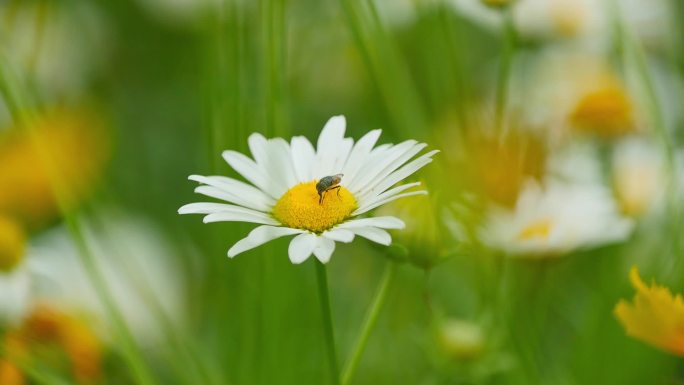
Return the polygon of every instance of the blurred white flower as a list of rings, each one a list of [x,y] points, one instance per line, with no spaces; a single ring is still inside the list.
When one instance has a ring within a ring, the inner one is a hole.
[[[370,131],[355,143],[353,139],[345,138],[346,122],[344,116],[334,116],[326,123],[319,136],[316,150],[306,137],[293,137],[290,143],[281,138],[267,139],[256,132],[249,137],[249,146],[254,160],[236,151],[224,151],[223,156],[227,163],[247,180],[249,184],[225,176],[207,176],[191,175],[189,179],[202,183],[195,191],[206,196],[222,200],[229,203],[204,202],[187,204],[179,209],[179,214],[205,214],[204,222],[234,221],[261,224],[230,248],[227,256],[232,257],[280,237],[296,235],[290,243],[288,251],[291,262],[297,264],[304,262],[313,254],[321,263],[328,263],[334,251],[336,242],[350,243],[357,235],[383,245],[391,245],[391,236],[385,229],[404,229],[404,222],[393,216],[359,218],[373,209],[400,198],[427,193],[423,190],[405,191],[418,186],[419,182],[405,184],[393,187],[432,161],[432,156],[439,151],[430,151],[414,159],[427,145],[413,140],[408,140],[396,145],[386,144],[375,147],[382,130]]]
[[[508,209],[497,207],[491,208],[480,232],[480,237],[483,243],[492,248],[501,250],[512,256],[521,257],[545,257],[560,256],[571,251],[624,241],[629,237],[634,226],[632,220],[622,217],[610,191],[601,185],[581,183],[573,184],[550,181],[545,187],[531,181],[521,193],[514,209]]]
[[[80,96],[98,68],[106,61],[106,48],[108,43],[106,22],[95,6],[86,2],[56,2],[44,0],[28,2],[3,2],[0,6],[0,46],[11,63],[24,74],[40,93],[41,97],[49,101],[57,101],[67,98]]]
[[[628,28],[650,46],[662,45],[670,32],[672,24],[670,3],[666,0],[622,0],[614,2],[617,8],[612,7],[611,0],[519,0],[513,4],[513,17],[517,32],[525,39],[538,40],[565,38],[586,47],[608,49],[612,43],[613,23],[617,9]],[[481,0],[450,0],[456,11],[486,27],[495,30],[501,29],[502,19],[500,12],[484,5]]]
[[[626,214],[632,216],[641,216],[647,214],[662,204],[667,186],[667,175],[661,146],[644,138],[629,138],[620,142],[614,149],[612,165],[613,187],[621,210]]]
[[[84,232],[85,238],[125,320],[137,338],[144,343],[153,343],[161,338],[157,314],[152,310],[155,305],[175,322],[182,322],[185,284],[176,264],[178,254],[160,231],[146,220],[110,213],[99,221],[87,220]],[[87,314],[102,322],[96,326],[105,338],[110,337],[107,321],[108,317],[104,307],[81,263],[80,258],[66,227],[57,227],[35,238],[31,242],[23,265],[16,273],[4,280],[0,280],[0,285],[9,291],[2,290],[0,310],[18,320],[36,304],[45,303],[58,309],[71,310]],[[157,301],[154,305],[149,301]]]

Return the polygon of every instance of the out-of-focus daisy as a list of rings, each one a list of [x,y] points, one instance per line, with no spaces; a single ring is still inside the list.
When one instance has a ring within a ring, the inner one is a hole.
[[[54,2],[46,0],[36,1],[9,1],[0,3],[0,42],[9,61],[24,74],[41,94],[42,99],[55,102],[81,95],[89,82],[106,59],[106,48],[108,44],[106,21],[98,11],[97,7],[88,2]],[[0,122],[4,124],[3,117],[0,117]]]
[[[550,137],[555,142],[563,141],[569,137],[580,135],[588,135],[606,139],[615,139],[644,128],[643,111],[637,108],[638,104],[626,82],[608,62],[605,57],[594,54],[562,50],[548,50],[541,55],[520,57],[524,65],[518,66],[519,75],[515,77],[516,85],[511,88],[517,93],[512,103],[513,108],[519,111],[526,121],[536,127],[548,127]]]
[[[538,257],[559,256],[574,250],[593,247],[625,240],[630,234],[633,228],[633,222],[629,219],[621,217],[609,190],[600,185],[584,184],[571,184],[551,181],[543,187],[536,183],[529,183],[521,193],[514,209],[492,208],[480,233],[480,237],[484,244],[514,256],[525,257]]]
[[[667,187],[667,174],[665,168],[665,163],[660,146],[643,138],[629,138],[619,143],[615,148],[613,153],[612,168],[613,187],[622,212],[631,216],[643,216],[660,205],[663,201]]]
[[[525,181],[531,178],[541,179],[543,173],[547,155],[545,147],[541,140],[530,133],[525,133],[520,130],[512,130],[509,134],[502,140],[493,135],[483,135],[479,133],[468,135],[463,144],[463,150],[454,156],[460,156],[457,169],[462,170],[464,180],[468,190],[490,201],[506,206],[513,206],[521,189],[524,185]]]
[[[654,282],[649,286],[642,281],[637,268],[633,267],[630,273],[630,280],[636,292],[632,303],[622,300],[615,306],[614,313],[629,335],[666,351],[679,355],[684,357],[684,301],[680,294],[673,295],[671,291],[666,287],[658,285]]]
[[[649,46],[654,47],[666,46],[673,25],[671,3],[666,0],[628,0],[613,2],[609,0],[517,0],[512,5],[513,19],[517,31],[522,38],[530,40],[541,40],[564,39],[569,40],[584,48],[605,51],[611,47],[614,18],[616,9],[627,28]],[[450,0],[457,12],[490,29],[499,30],[503,26],[501,12],[485,5],[488,0]],[[510,2],[503,0],[490,0],[491,3]]]
[[[426,193],[422,190],[407,191],[420,184],[415,182],[391,188],[432,161],[432,156],[438,151],[431,151],[412,159],[427,146],[411,139],[397,145],[385,144],[375,147],[382,130],[374,130],[366,134],[357,142],[344,137],[346,122],[342,115],[330,119],[320,133],[316,150],[304,136],[293,137],[290,143],[281,138],[267,139],[256,132],[249,137],[249,146],[254,159],[234,151],[226,151],[222,154],[227,163],[252,184],[226,177],[192,175],[189,179],[203,183],[194,191],[229,203],[192,203],[179,208],[179,214],[206,214],[203,222],[236,221],[260,224],[245,238],[236,243],[228,252],[229,258],[282,236],[297,235],[290,243],[288,253],[292,263],[302,263],[314,254],[319,261],[326,263],[330,260],[336,242],[351,242],[356,235],[384,245],[391,244],[391,236],[385,229],[401,229],[405,225],[400,219],[390,216],[361,218],[360,216],[380,206],[399,198]],[[330,186],[330,192],[321,190]]]
[[[20,385],[26,383],[26,377],[17,362],[31,362],[34,366],[37,361],[49,366],[58,372],[71,372],[70,376],[79,384],[88,384],[97,383],[101,376],[102,347],[99,340],[85,319],[55,309],[43,304],[33,309],[21,324],[11,329],[4,334],[2,342],[3,357],[0,361],[0,383],[7,385]],[[67,367],[63,369],[64,361],[68,362]]]
[[[92,113],[84,110],[59,110],[47,113],[35,122],[35,126],[14,130],[0,136],[0,207],[0,214],[16,219],[32,229],[51,222],[59,212],[58,202],[54,193],[54,182],[59,181],[63,202],[66,206],[73,206],[88,195],[93,190],[108,157],[109,142],[102,121]]]
[[[106,216],[96,222],[91,218],[85,218],[83,235],[114,298],[117,307],[137,339],[144,344],[153,344],[163,337],[160,333],[158,315],[153,309],[160,309],[180,327],[183,319],[184,281],[177,267],[178,256],[168,239],[154,226],[146,220],[108,211]],[[107,314],[101,299],[93,289],[68,230],[61,226],[42,233],[31,240],[21,264],[10,273],[0,276],[0,316],[13,324],[19,324],[30,315],[31,309],[40,304],[48,304],[58,311],[82,313],[92,318],[91,325],[100,337],[107,340],[111,338]]]

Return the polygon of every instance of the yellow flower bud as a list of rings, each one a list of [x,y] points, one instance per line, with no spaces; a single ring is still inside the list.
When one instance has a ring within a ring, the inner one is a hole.
[[[24,255],[25,251],[26,237],[24,232],[20,226],[15,222],[7,218],[0,216],[0,272],[8,272],[18,265]]]
[[[481,328],[478,324],[463,320],[451,319],[444,322],[439,331],[439,343],[444,353],[453,358],[461,360],[475,358],[479,356],[484,352],[486,344],[484,334]]]

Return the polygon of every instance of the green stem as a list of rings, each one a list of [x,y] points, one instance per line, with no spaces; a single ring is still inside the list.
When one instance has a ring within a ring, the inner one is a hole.
[[[497,83],[495,105],[495,127],[498,133],[502,138],[505,134],[504,119],[506,109],[510,76],[516,45],[516,36],[511,7],[507,7],[502,10],[502,14],[504,22],[504,31],[502,52]]]
[[[316,271],[320,303],[323,320],[323,326],[326,343],[327,354],[329,362],[329,367],[331,378],[331,382],[336,385],[339,384],[339,370],[336,351],[332,317],[329,296],[329,292],[326,268],[324,264],[316,260]]]
[[[649,114],[651,123],[660,140],[665,157],[665,166],[668,179],[666,190],[666,198],[667,210],[672,216],[669,225],[670,237],[674,253],[678,253],[682,247],[679,235],[681,225],[679,215],[679,207],[676,182],[676,170],[674,149],[660,105],[652,76],[649,70],[647,59],[642,46],[623,24],[618,13],[617,18],[617,25],[624,47],[623,51],[631,53],[642,86],[646,96],[645,104]],[[671,265],[664,267],[664,271],[676,272],[680,262],[680,258],[669,258]],[[614,4],[616,13],[619,9]]]
[[[381,310],[386,300],[388,291],[396,272],[396,263],[390,261],[386,268],[380,283],[376,291],[373,301],[366,314],[364,322],[360,333],[358,337],[352,354],[345,365],[341,381],[341,385],[349,385],[352,380],[367,344],[371,333],[375,326]]]

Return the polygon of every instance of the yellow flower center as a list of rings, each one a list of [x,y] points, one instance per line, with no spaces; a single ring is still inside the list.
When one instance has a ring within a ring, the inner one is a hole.
[[[609,138],[621,135],[632,131],[634,127],[633,110],[631,100],[624,90],[616,86],[599,90],[585,95],[579,102],[572,113],[571,118],[572,122],[576,125],[579,130],[594,133]]]
[[[0,272],[9,272],[20,262],[23,257],[25,250],[25,245],[26,241],[24,232],[22,230],[15,222],[0,216]]]
[[[319,196],[316,189],[316,181],[296,185],[288,190],[276,203],[272,213],[275,218],[287,227],[302,229],[317,233],[327,230],[340,223],[350,216],[353,211],[358,207],[355,197],[344,187],[326,192],[323,201],[319,205]]]
[[[526,227],[519,233],[518,238],[521,240],[529,240],[537,238],[545,239],[549,236],[552,228],[552,224],[550,220],[545,219],[535,222],[534,222]]]

